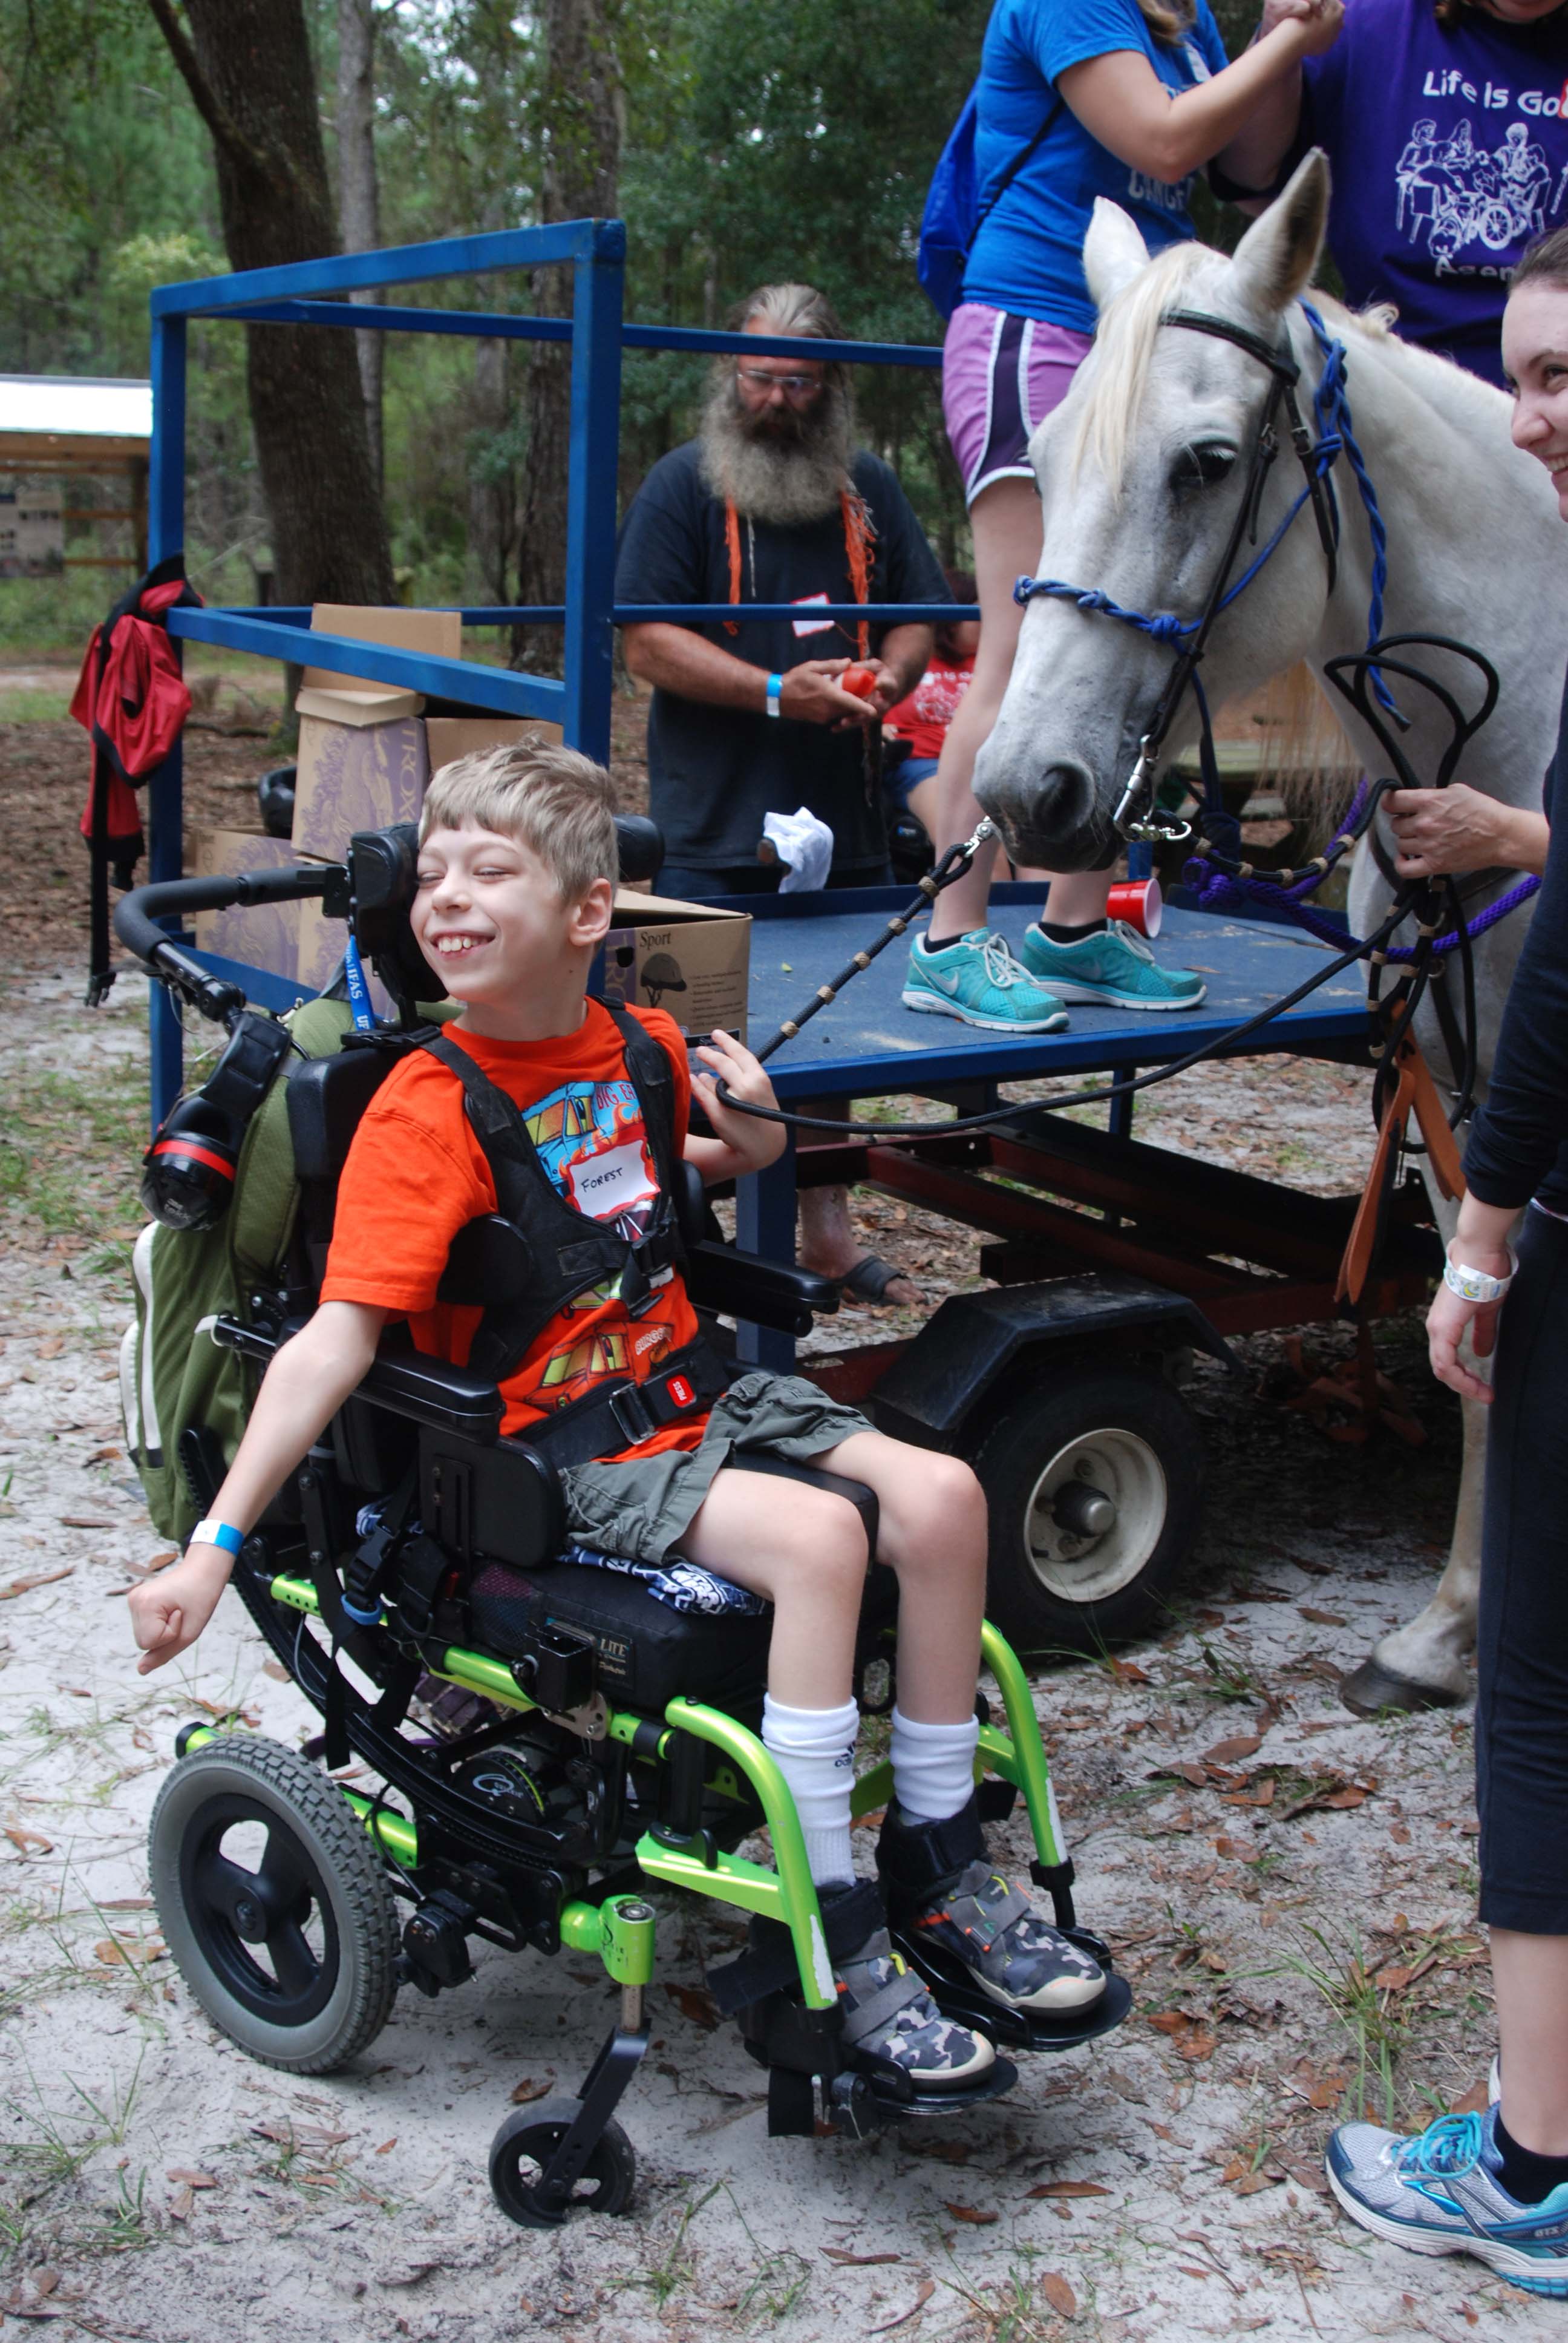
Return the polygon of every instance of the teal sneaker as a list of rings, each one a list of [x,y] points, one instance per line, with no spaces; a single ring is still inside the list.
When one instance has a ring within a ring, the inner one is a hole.
[[[931,951],[918,944],[911,949],[901,1003],[908,1009],[953,1017],[976,1027],[998,1031],[1032,1034],[1063,1030],[1070,1021],[1060,1000],[1036,981],[1011,952],[1003,937],[979,928]]]
[[[1159,1012],[1193,1009],[1206,998],[1206,985],[1195,972],[1160,968],[1148,944],[1128,925],[1112,921],[1108,928],[1066,946],[1050,940],[1037,923],[1025,929],[1022,960],[1034,980],[1047,984],[1061,1000]]]
[[[1561,2299],[1568,2298],[1568,2187],[1559,2186],[1539,2205],[1518,2204],[1503,2187],[1494,2135],[1496,2109],[1483,2117],[1473,2113],[1441,2117],[1417,2137],[1402,2137],[1363,2122],[1338,2127],[1328,2142],[1324,2166],[1333,2195],[1351,2217],[1375,2236],[1429,2257],[1465,2253],[1487,2264],[1510,2283],[1533,2294]]]

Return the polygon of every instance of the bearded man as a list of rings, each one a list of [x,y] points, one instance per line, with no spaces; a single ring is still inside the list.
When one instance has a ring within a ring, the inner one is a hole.
[[[734,620],[628,623],[623,632],[628,670],[653,686],[648,739],[650,810],[664,832],[667,858],[656,890],[682,897],[773,890],[781,873],[757,861],[765,814],[807,808],[834,833],[829,886],[890,884],[884,812],[865,735],[921,678],[934,645],[931,626],[858,627],[812,617],[813,603],[950,601],[940,568],[890,467],[855,444],[849,371],[842,364],[757,352],[718,361],[699,437],[657,463],[628,510],[615,579],[618,604],[734,603]],[[731,325],[745,335],[841,340],[842,329],[825,297],[807,286],[763,286],[739,306]],[[863,646],[877,685],[864,699],[844,691],[839,680]],[[798,619],[747,619],[746,604],[798,603]]]
[[[654,883],[657,892],[684,898],[774,891],[783,873],[757,860],[766,814],[809,808],[834,834],[829,887],[891,884],[876,748],[884,714],[919,683],[934,648],[931,625],[847,625],[812,616],[813,604],[950,602],[945,578],[890,467],[855,444],[849,374],[843,364],[757,350],[717,362],[699,437],[660,459],[627,512],[614,589],[618,604],[731,603],[734,619],[626,624],[624,651],[630,673],[653,686],[648,739],[650,810],[664,832],[667,860]],[[857,1242],[843,1187],[817,1187],[801,1193],[799,1258],[863,1302],[910,1305],[921,1299],[914,1283]],[[739,306],[731,328],[749,336],[839,340],[843,331],[826,297],[806,286],[763,286]],[[839,679],[853,663],[872,668],[876,687],[864,698],[846,692]],[[794,620],[747,618],[746,604],[799,604]]]

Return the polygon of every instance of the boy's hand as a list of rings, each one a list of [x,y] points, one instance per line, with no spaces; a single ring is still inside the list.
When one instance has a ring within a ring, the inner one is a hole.
[[[232,1559],[220,1548],[206,1544],[193,1544],[180,1562],[131,1590],[128,1600],[135,1638],[144,1655],[137,1664],[138,1673],[148,1674],[192,1645],[206,1627],[229,1579]]]
[[[735,1097],[751,1104],[773,1108],[778,1103],[768,1076],[756,1056],[729,1033],[716,1029],[709,1044],[700,1046],[694,1054],[711,1072],[693,1072],[693,1082],[717,1137],[739,1161],[726,1169],[705,1170],[705,1177],[737,1176],[771,1165],[782,1151],[786,1135],[782,1126],[732,1111],[719,1099],[716,1086],[719,1076]]]

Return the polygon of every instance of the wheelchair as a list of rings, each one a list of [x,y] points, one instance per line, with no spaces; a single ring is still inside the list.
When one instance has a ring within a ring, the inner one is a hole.
[[[205,1722],[183,1727],[149,1829],[152,1884],[162,1931],[188,1988],[212,2022],[256,2060],[305,2075],[337,2070],[376,2038],[403,1986],[434,1998],[472,1976],[471,1943],[597,1956],[619,1991],[618,2016],[577,2094],[518,2108],[495,2134],[488,2172],[498,2205],[519,2225],[555,2227],[580,2209],[624,2210],[634,2189],[634,2151],[614,2116],[649,2043],[645,1994],[655,1975],[658,1900],[692,1896],[788,1930],[796,1983],[739,2011],[745,2046],[767,2074],[769,2133],[866,2135],[904,2119],[951,2114],[1016,2082],[1010,2056],[968,2088],[920,2092],[901,2071],[868,2067],[846,2050],[817,1896],[789,1793],[759,1735],[771,1617],[678,1611],[631,1577],[568,1560],[559,1481],[525,1436],[501,1436],[498,1389],[388,1332],[370,1372],[244,1544],[232,1580],[260,1634],[324,1723],[302,1751]],[[289,1057],[283,1079],[299,1204],[279,1273],[215,1324],[213,1338],[260,1371],[316,1306],[340,1173],[360,1116],[401,1051],[430,1027],[414,999],[437,988],[407,927],[417,833],[408,826],[356,836],[347,863],[144,886],[117,905],[116,932],[151,975],[232,1031],[246,1021],[240,987],[203,965],[161,921],[197,910],[316,896],[350,928],[397,1013],[318,1058]],[[1014,1651],[988,1624],[982,1655],[1001,1696],[999,1721],[980,1700],[980,1812],[996,1822],[1021,1797],[1035,1846],[1030,1870],[1061,1927],[1107,1971],[1106,1994],[1087,2010],[1052,2017],[1008,2010],[919,1943],[898,1942],[947,2016],[989,2031],[1000,2052],[1065,2051],[1111,2030],[1131,2006],[1104,1944],[1075,1922],[1072,1879],[1027,1679]],[[713,1338],[729,1318],[801,1333],[838,1300],[832,1282],[719,1242],[695,1177],[679,1196],[690,1297]],[[886,1711],[894,1700],[893,1574],[876,1560],[877,1505],[871,1491],[809,1467],[750,1459],[749,1468],[837,1490],[859,1508],[869,1556],[855,1685],[864,1710]],[[454,1242],[439,1296],[452,1303],[492,1300],[522,1273],[504,1221],[473,1222]],[[226,1462],[216,1436],[198,1423],[181,1433],[178,1460],[197,1506],[210,1509]],[[856,1815],[886,1805],[892,1784],[884,1762],[857,1783]],[[382,1785],[367,1791],[331,1778],[353,1757]],[[739,1851],[766,1827],[770,1865]],[[638,826],[622,824],[624,870]]]

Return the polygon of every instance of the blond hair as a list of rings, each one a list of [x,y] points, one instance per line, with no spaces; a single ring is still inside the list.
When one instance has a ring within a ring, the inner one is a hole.
[[[527,740],[467,754],[438,770],[433,778],[422,809],[419,832],[421,846],[435,830],[473,827],[517,840],[535,854],[548,870],[564,901],[578,901],[597,880],[616,880],[618,860],[614,819],[615,791],[608,772],[586,756],[567,747]]]

